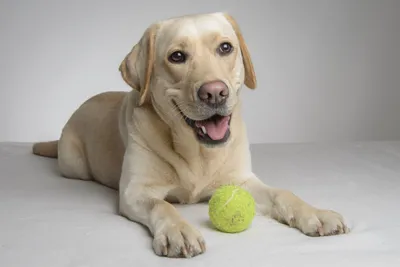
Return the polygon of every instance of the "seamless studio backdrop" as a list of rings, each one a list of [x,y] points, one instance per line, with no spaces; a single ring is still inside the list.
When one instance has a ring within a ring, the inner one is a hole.
[[[400,140],[400,0],[347,0],[323,1],[317,0],[221,1],[166,1],[158,0],[144,1],[128,0],[86,1],[0,0],[0,141],[30,142],[58,138],[62,127],[73,111],[90,96],[104,91],[130,90],[121,78],[118,70],[119,64],[144,31],[152,22],[169,17],[195,13],[227,11],[233,15],[239,23],[249,47],[255,66],[259,84],[255,91],[243,90],[244,114],[251,143],[312,142],[366,140]]]

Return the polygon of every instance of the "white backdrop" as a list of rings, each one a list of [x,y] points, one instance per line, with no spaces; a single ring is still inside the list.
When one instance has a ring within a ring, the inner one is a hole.
[[[151,0],[147,1],[89,0],[0,0],[0,141],[34,141],[58,138],[61,128],[75,108],[91,95],[108,90],[129,90],[120,77],[118,65],[149,24],[157,20],[177,15],[218,11],[229,11],[239,21],[252,55],[258,76],[259,86],[256,91],[244,90],[245,107],[244,113],[251,142],[309,142],[330,141],[400,139],[400,0],[311,0],[239,1],[229,0],[175,1]]]

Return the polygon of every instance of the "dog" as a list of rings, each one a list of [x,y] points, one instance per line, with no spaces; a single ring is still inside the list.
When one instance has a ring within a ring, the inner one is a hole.
[[[58,158],[58,164],[62,176],[73,179],[92,180],[119,191],[119,211],[121,215],[148,228],[153,238],[152,246],[155,253],[160,256],[190,258],[206,252],[206,244],[200,232],[180,216],[173,203],[190,204],[207,201],[218,187],[228,184],[238,185],[251,193],[256,202],[258,212],[294,228],[309,236],[322,236],[343,234],[350,232],[342,217],[338,212],[313,207],[288,190],[271,187],[261,181],[252,171],[250,150],[244,122],[241,115],[240,91],[243,86],[255,90],[257,83],[255,71],[247,45],[237,22],[231,15],[223,12],[203,14],[195,14],[161,20],[149,26],[138,42],[125,57],[119,67],[122,78],[133,90],[126,92],[107,92],[96,95],[84,102],[72,115],[62,130],[59,140],[35,143],[32,149],[35,155]]]

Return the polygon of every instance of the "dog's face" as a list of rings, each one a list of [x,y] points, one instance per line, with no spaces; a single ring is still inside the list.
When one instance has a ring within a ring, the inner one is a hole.
[[[140,91],[141,95],[140,105],[149,101],[165,121],[173,127],[183,127],[193,132],[199,142],[206,144],[222,144],[229,140],[231,115],[238,101],[239,91],[244,82],[248,88],[255,88],[256,80],[249,53],[239,30],[234,20],[230,16],[219,13],[187,16],[162,21],[149,27],[140,41],[125,58],[120,67],[124,80],[134,88]]]

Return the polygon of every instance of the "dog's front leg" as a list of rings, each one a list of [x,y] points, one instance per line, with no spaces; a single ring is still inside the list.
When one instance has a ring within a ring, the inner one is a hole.
[[[155,198],[139,198],[132,196],[127,196],[122,198],[121,209],[121,213],[131,220],[142,224],[148,228],[153,236],[153,248],[155,253],[160,256],[177,257],[184,257],[189,258],[201,254],[205,251],[205,243],[200,232],[183,219],[173,205],[163,200]]]
[[[313,207],[289,191],[281,189],[269,187],[261,181],[256,176],[252,176],[241,183],[242,187],[246,189],[252,194],[255,199],[259,212],[272,218],[280,222],[296,228],[308,236],[319,236],[334,235],[348,233],[349,229],[346,225],[342,216],[336,212],[329,210],[324,210]]]
[[[139,223],[147,227],[153,236],[153,248],[155,253],[160,256],[175,257],[184,257],[189,258],[201,254],[205,252],[205,242],[200,232],[187,222],[183,218],[172,204],[164,200],[170,190],[174,188],[170,183],[164,181],[164,177],[162,177],[154,171],[154,165],[158,159],[144,151],[141,155],[141,161],[135,156],[140,148],[136,148],[135,153],[130,152],[128,147],[124,160],[120,184],[119,197],[119,208],[121,214],[131,220]],[[133,164],[135,162],[140,164]]]

